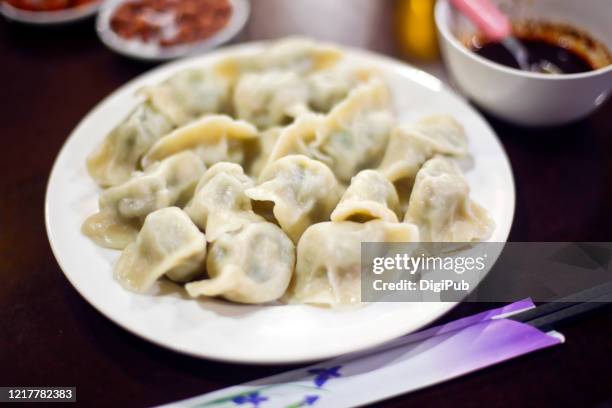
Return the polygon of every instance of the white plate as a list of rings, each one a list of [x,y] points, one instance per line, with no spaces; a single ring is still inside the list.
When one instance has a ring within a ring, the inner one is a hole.
[[[128,40],[119,36],[110,28],[110,21],[117,8],[128,0],[106,0],[103,5],[97,17],[96,28],[99,38],[110,49],[122,55],[132,58],[148,61],[164,61],[202,53],[226,43],[233,39],[243,28],[247,21],[250,14],[250,4],[248,0],[230,0],[232,7],[232,13],[228,22],[223,28],[208,38],[192,43],[165,47],[161,47],[153,43],[148,43],[135,39]]]
[[[0,5],[0,11],[3,15],[11,20],[22,23],[38,25],[57,25],[66,23],[70,23],[82,20],[94,15],[101,6],[102,0],[83,6],[54,11],[32,11],[20,9],[12,6],[6,2],[2,1]]]
[[[103,138],[140,100],[133,95],[143,85],[158,83],[177,71],[189,67],[208,64],[229,53],[251,53],[261,48],[261,44],[244,44],[195,58],[180,61],[160,67],[126,84],[104,100],[82,120],[61,150],[51,174],[46,199],[46,217],[47,231],[54,254],[68,279],[87,301],[109,318],[131,332],[164,347],[198,357],[241,363],[279,363],[300,362],[326,358],[371,347],[418,329],[442,315],[453,307],[455,303],[376,303],[353,310],[330,310],[305,305],[259,306],[239,305],[217,300],[194,300],[188,298],[170,284],[160,287],[161,295],[139,295],[126,291],[112,277],[112,267],[120,252],[100,248],[80,233],[80,227],[85,217],[97,210],[98,189],[88,175],[84,159]],[[466,175],[474,198],[488,209],[497,225],[491,241],[506,241],[512,223],[515,200],[514,184],[509,161],[493,131],[477,112],[434,77],[399,62],[363,51],[346,49],[347,59],[377,67],[383,72],[393,93],[399,120],[407,122],[429,113],[449,113],[459,119],[466,126],[475,165]]]

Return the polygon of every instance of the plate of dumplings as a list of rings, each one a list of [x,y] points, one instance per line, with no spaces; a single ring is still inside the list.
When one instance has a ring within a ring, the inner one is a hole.
[[[96,309],[123,328],[158,345],[193,356],[230,362],[266,364],[306,362],[370,348],[418,329],[445,314],[456,302],[360,302],[360,251],[362,242],[506,242],[514,217],[515,193],[510,163],[496,135],[479,114],[435,77],[395,60],[361,50],[300,38],[287,38],[275,42],[242,44],[161,66],[124,85],[100,103],[77,126],[59,153],[49,180],[45,206],[47,233],[56,259],[71,284]]]

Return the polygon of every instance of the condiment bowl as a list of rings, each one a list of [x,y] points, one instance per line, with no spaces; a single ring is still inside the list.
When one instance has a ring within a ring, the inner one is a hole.
[[[100,7],[102,0],[98,0],[81,6],[51,11],[34,11],[26,10],[15,7],[4,1],[0,1],[0,12],[3,16],[12,21],[25,24],[29,24],[42,26],[53,25],[60,25],[80,21],[95,15]]]
[[[453,82],[465,95],[486,111],[506,121],[526,126],[552,126],[564,124],[586,117],[606,101],[612,90],[612,65],[589,72],[573,74],[547,74],[522,71],[493,62],[478,55],[464,46],[460,39],[477,31],[447,0],[439,0],[436,5],[435,17],[442,54]],[[538,20],[555,23],[563,23],[583,30],[612,50],[612,8],[609,0],[556,0],[520,1],[496,0],[495,3],[515,21]]]
[[[244,27],[250,15],[250,4],[248,0],[230,0],[232,7],[232,14],[226,25],[212,36],[196,42],[163,47],[155,43],[149,43],[133,39],[128,40],[120,36],[111,28],[110,21],[117,8],[128,0],[106,0],[103,4],[97,17],[96,28],[98,35],[104,44],[112,50],[127,57],[149,61],[164,61],[192,55],[196,55],[215,48],[232,40]]]

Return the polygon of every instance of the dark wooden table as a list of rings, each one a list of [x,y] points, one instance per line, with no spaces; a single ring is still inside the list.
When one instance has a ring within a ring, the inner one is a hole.
[[[45,232],[43,211],[46,182],[55,156],[74,126],[95,104],[119,86],[152,66],[127,60],[108,51],[97,41],[91,22],[67,28],[47,29],[13,26],[0,19],[0,70],[2,107],[0,111],[0,315],[0,386],[76,386],[79,403],[90,406],[147,406],[176,400],[283,371],[289,367],[263,367],[230,365],[189,358],[149,344],[117,327],[86,303],[63,276],[51,252]],[[510,239],[517,241],[612,241],[612,104],[608,104],[591,118],[567,127],[545,130],[523,130],[489,118],[500,136],[513,164],[517,188],[516,216]],[[612,312],[606,312],[563,328],[568,342],[443,384],[381,403],[380,406],[600,406],[612,403]],[[477,305],[460,305],[445,320],[473,312]]]

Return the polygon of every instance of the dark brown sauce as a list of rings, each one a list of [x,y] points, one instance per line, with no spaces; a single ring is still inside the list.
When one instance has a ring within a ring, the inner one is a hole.
[[[587,72],[592,71],[594,68],[588,60],[566,48],[551,44],[544,41],[519,39],[519,42],[523,45],[527,52],[530,65],[539,64],[544,61],[554,64],[562,73],[569,74]],[[479,55],[490,60],[513,68],[520,69],[519,65],[512,53],[502,44],[498,43],[486,43],[480,48],[474,51]]]
[[[591,36],[587,32],[566,24],[532,20],[513,23],[513,35],[521,42],[528,52],[529,63],[534,66],[546,62],[551,63],[561,73],[568,74],[588,72],[612,65],[612,55],[604,44]],[[520,70],[518,63],[513,55],[503,44],[494,42],[486,42],[481,36],[475,36],[466,39],[466,45],[477,54],[487,59]]]

